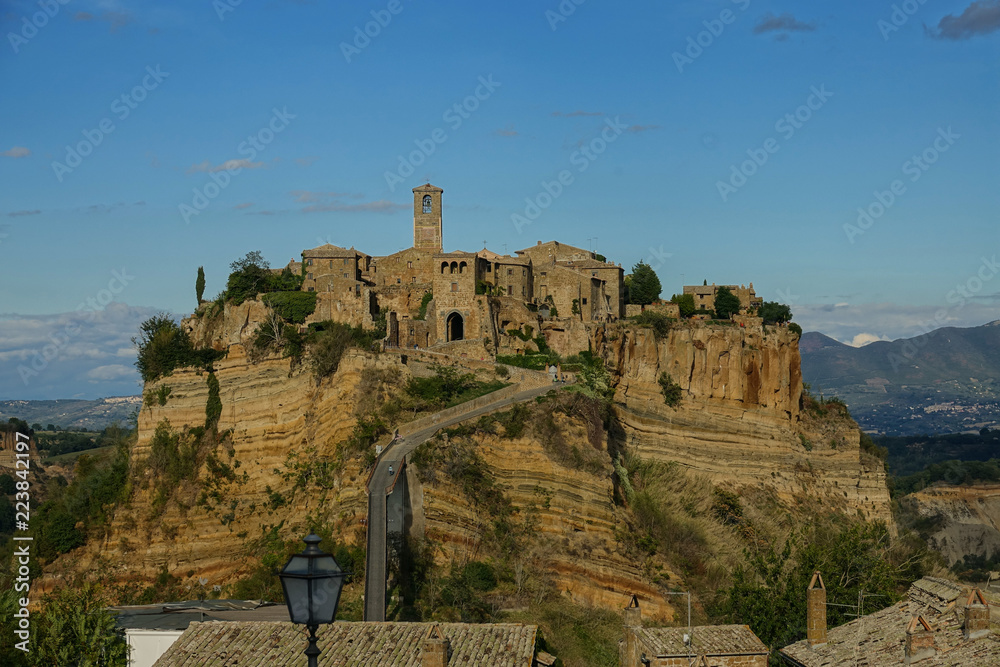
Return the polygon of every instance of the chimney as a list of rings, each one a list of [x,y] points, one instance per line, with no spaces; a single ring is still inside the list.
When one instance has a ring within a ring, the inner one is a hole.
[[[811,646],[827,644],[827,624],[826,593],[825,586],[819,571],[815,571],[807,591],[807,640]]]
[[[434,624],[430,629],[424,639],[421,646],[422,658],[421,667],[447,667],[449,662],[450,646],[450,642],[443,634],[438,624]]]
[[[975,640],[990,634],[989,624],[990,614],[989,606],[981,590],[977,588],[970,592],[965,608],[965,616],[963,628],[963,635],[966,640]]]
[[[624,610],[623,618],[624,634],[623,655],[620,656],[620,664],[624,666],[641,665],[637,633],[642,626],[641,612],[637,595],[633,594],[629,604]]]
[[[911,619],[906,631],[904,650],[904,663],[908,665],[936,656],[936,651],[934,631],[922,616],[916,616]]]

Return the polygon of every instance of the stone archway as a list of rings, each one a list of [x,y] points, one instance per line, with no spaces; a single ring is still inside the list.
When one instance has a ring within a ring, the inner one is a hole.
[[[447,341],[450,342],[464,339],[464,320],[461,314],[457,312],[452,312],[447,318],[446,323]]]

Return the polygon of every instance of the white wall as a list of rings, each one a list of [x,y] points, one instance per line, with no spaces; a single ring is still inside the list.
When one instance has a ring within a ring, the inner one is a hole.
[[[127,641],[131,649],[129,667],[151,667],[184,632],[180,630],[160,630],[126,629],[126,635]]]

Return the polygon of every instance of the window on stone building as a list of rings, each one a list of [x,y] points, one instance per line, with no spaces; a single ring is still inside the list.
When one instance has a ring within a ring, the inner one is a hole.
[[[308,279],[312,279],[313,278],[313,274],[312,273],[308,273],[307,276]]]
[[[547,275],[547,272],[543,272],[545,271],[541,272],[541,276],[543,276],[543,277]]]
[[[458,288],[458,283],[452,283],[451,286],[451,290],[452,292],[456,292],[459,291]]]
[[[344,266],[347,266],[349,261],[348,258],[344,258],[343,262]]]
[[[507,293],[508,295],[512,295],[512,286],[508,285],[507,288]]]
[[[330,260],[329,263],[330,266],[328,267],[332,269],[334,265],[334,261],[332,260]]]
[[[586,298],[582,298],[582,303],[583,305],[587,305],[588,301],[588,299]]]
[[[526,269],[522,269],[522,276],[526,276]]]
[[[311,266],[313,264],[313,260],[312,259],[308,259],[307,262],[307,266]]]
[[[412,261],[407,261],[407,268],[412,268]]]
[[[523,285],[521,289],[522,293],[522,296],[526,296],[525,289],[525,288]]]
[[[412,276],[414,277],[411,277],[411,283],[416,283],[416,276]]]
[[[507,271],[507,275],[510,276],[514,275],[513,274],[513,270],[512,269],[508,269]]]
[[[397,278],[397,284],[401,284],[401,279],[399,278]]]
[[[486,272],[489,273],[493,272],[492,271],[492,266],[491,264],[487,264],[486,268]]]
[[[422,211],[425,215],[432,212],[432,200],[430,195],[424,195],[422,203]]]
[[[308,290],[309,292],[313,292],[314,290],[314,288],[313,287],[309,287]]]

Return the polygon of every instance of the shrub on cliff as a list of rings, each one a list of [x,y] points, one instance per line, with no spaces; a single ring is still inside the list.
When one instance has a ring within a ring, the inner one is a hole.
[[[758,316],[762,318],[764,324],[772,324],[789,322],[792,318],[792,314],[788,305],[775,302],[764,301],[758,311]]]
[[[662,371],[658,379],[664,399],[665,404],[671,407],[676,407],[682,401],[683,389],[679,384],[673,381],[669,374]]]
[[[188,336],[167,313],[159,313],[140,324],[140,334],[131,340],[139,350],[135,364],[143,380],[148,383],[170,374],[174,369],[189,366],[206,367],[225,354],[208,348],[196,349]]]
[[[280,291],[264,294],[261,299],[263,303],[270,307],[285,321],[297,324],[303,324],[306,318],[315,311],[317,300],[317,292],[289,291]]]

